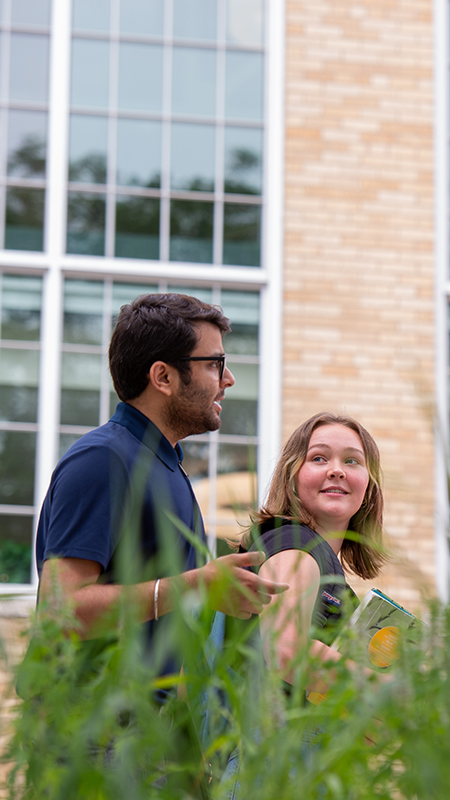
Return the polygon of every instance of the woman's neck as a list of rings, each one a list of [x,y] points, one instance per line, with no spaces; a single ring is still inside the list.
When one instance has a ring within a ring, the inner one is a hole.
[[[315,527],[316,532],[320,534],[328,543],[335,553],[337,555],[339,555],[345,536],[345,532],[336,530],[328,527],[323,527],[320,525],[316,524]]]

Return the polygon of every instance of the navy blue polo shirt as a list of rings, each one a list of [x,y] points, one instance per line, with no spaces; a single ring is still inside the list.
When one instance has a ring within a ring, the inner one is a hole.
[[[199,564],[194,547],[188,542],[174,517],[184,526],[204,540],[204,530],[200,512],[188,478],[181,466],[183,455],[179,444],[174,448],[151,421],[135,408],[121,402],[109,422],[80,438],[63,457],[55,469],[41,512],[37,535],[36,554],[39,574],[45,560],[51,557],[71,557],[96,561],[102,566],[103,582],[116,582],[124,576],[118,573],[117,555],[119,543],[126,537],[135,537],[136,579],[130,578],[129,583],[190,570]]]

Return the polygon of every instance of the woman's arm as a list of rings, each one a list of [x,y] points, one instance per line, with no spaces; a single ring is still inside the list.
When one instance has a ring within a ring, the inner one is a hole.
[[[285,550],[269,558],[260,568],[260,576],[288,583],[290,588],[278,598],[273,598],[260,615],[260,627],[263,640],[265,660],[269,667],[281,670],[285,681],[292,683],[294,676],[290,673],[289,668],[299,650],[309,645],[310,653],[322,661],[337,661],[342,657],[338,652],[320,641],[309,639],[309,633],[314,609],[320,587],[320,572],[318,564],[312,556],[300,550]],[[304,687],[319,690],[317,686]],[[274,641],[277,647],[274,651]],[[323,692],[322,683],[320,688]]]

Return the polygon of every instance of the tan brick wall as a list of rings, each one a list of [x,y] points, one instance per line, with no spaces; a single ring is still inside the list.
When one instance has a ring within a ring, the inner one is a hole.
[[[411,608],[420,602],[421,593],[435,592],[434,499],[434,454],[431,421],[434,391],[434,360],[433,99],[432,0],[359,0],[287,0],[286,95],[283,438],[304,419],[319,410],[344,411],[358,418],[374,434],[382,453],[386,492],[386,526],[394,549],[402,553],[375,583]]]

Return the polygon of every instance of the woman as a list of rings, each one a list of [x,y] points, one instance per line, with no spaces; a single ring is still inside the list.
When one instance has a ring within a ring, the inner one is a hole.
[[[265,643],[265,656],[268,664],[282,669],[284,680],[293,683],[289,667],[299,649],[307,644],[311,625],[315,633],[310,642],[310,652],[322,660],[339,660],[340,654],[329,646],[335,637],[336,624],[341,616],[345,592],[355,596],[346,583],[343,567],[364,579],[373,578],[378,574],[385,558],[381,549],[383,500],[380,484],[380,458],[376,443],[362,425],[350,417],[319,413],[310,418],[293,433],[284,448],[271,482],[266,503],[255,517],[252,530],[244,535],[241,547],[245,549],[263,549],[267,557],[260,569],[261,576],[289,583],[289,589],[269,604],[260,615],[261,632]],[[277,634],[275,651],[271,653],[270,646],[275,630]]]
[[[253,526],[242,538],[240,550],[264,550],[266,559],[259,569],[261,576],[290,584],[289,588],[265,607],[259,618],[266,664],[279,670],[286,683],[294,683],[293,667],[297,653],[306,646],[323,661],[340,659],[340,654],[329,646],[335,638],[337,622],[342,618],[345,592],[355,601],[356,597],[346,582],[343,567],[364,579],[376,577],[385,559],[381,549],[383,504],[379,451],[373,439],[361,424],[347,416],[319,413],[307,420],[291,436],[284,448],[272,478],[266,503],[253,518]],[[240,753],[237,748],[231,755],[222,782],[234,800],[239,796]],[[312,692],[326,688],[311,675],[306,695],[314,701]],[[303,750],[306,759],[308,747],[305,741]],[[314,748],[315,731],[309,746]]]

